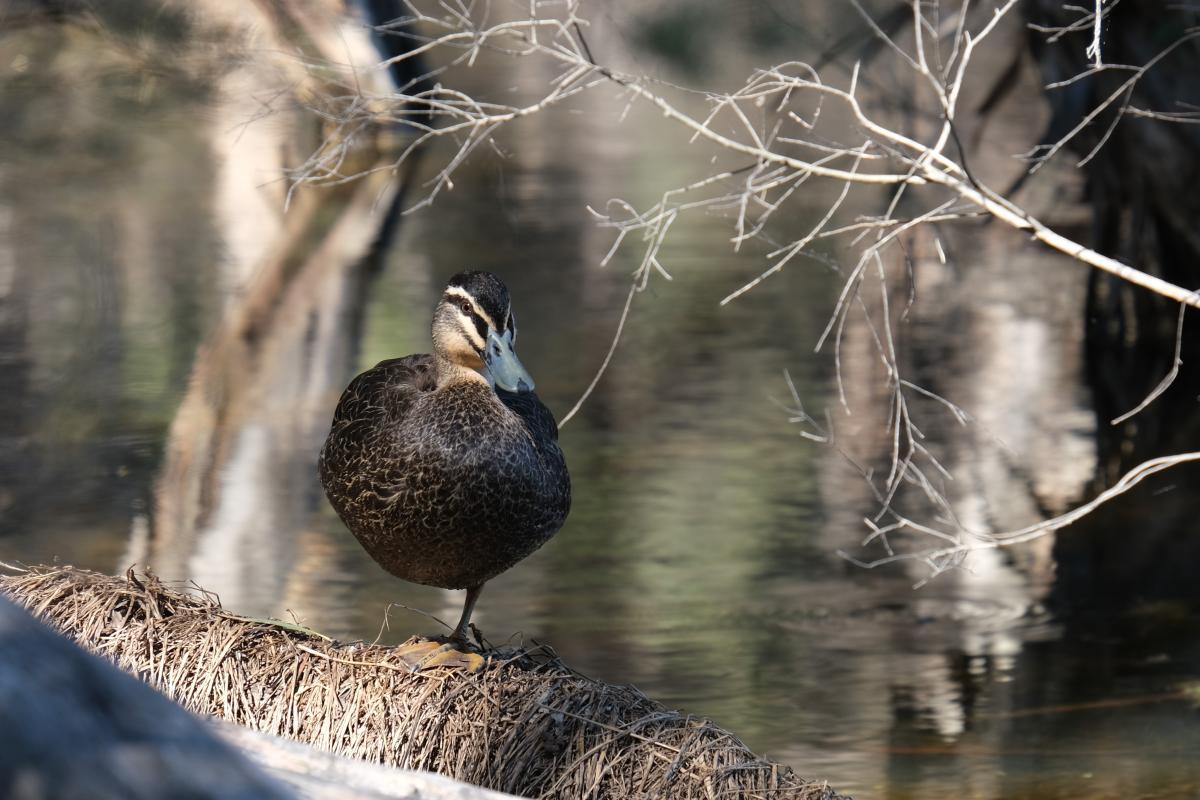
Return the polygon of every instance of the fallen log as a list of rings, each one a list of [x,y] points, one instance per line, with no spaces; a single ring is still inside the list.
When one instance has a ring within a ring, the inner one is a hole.
[[[0,796],[25,800],[86,797],[98,800],[152,800],[183,796],[200,800],[282,800],[290,796],[206,728],[205,724],[141,683],[47,629],[15,605],[0,597]]]
[[[333,753],[402,768],[432,771],[476,785],[527,797],[672,798],[757,797],[834,800],[839,797],[827,784],[803,779],[787,767],[759,758],[730,733],[705,720],[666,709],[632,688],[606,684],[574,673],[547,648],[488,650],[486,667],[474,674],[448,668],[413,673],[390,647],[359,643],[341,644],[295,625],[243,618],[227,611],[210,595],[172,590],[152,576],[117,578],[67,567],[34,569],[0,576],[0,590],[81,644],[145,680],[189,710],[233,721],[253,730],[293,739]]]
[[[509,800],[511,797],[428,773],[399,770],[342,757],[218,720],[196,717],[105,660],[87,652],[39,622],[27,612],[0,595],[0,797],[16,800],[172,800],[183,797],[195,800],[287,800],[294,797],[321,800]]]
[[[489,790],[429,772],[399,769],[336,755],[302,744],[245,728],[236,724],[209,718],[208,722],[217,735],[282,785],[304,800],[516,800],[514,796]],[[178,794],[164,795],[173,800]]]

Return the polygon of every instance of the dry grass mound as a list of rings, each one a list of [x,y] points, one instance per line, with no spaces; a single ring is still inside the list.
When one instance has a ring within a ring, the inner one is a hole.
[[[81,644],[144,679],[187,708],[338,753],[403,768],[430,770],[486,787],[529,797],[610,798],[790,798],[837,800],[829,786],[799,778],[789,768],[758,758],[731,734],[706,721],[668,710],[631,688],[608,685],[574,673],[548,651],[494,651],[480,673],[440,669],[413,674],[389,647],[335,643],[291,626],[247,619],[225,612],[214,598],[175,592],[153,578],[112,577],[70,568],[53,568],[0,576],[0,589]]]

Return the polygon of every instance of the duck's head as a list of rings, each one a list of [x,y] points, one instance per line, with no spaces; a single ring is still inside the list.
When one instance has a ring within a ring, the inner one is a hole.
[[[440,360],[462,368],[479,371],[493,384],[511,392],[533,391],[534,382],[517,357],[514,348],[517,331],[515,318],[511,310],[508,290],[499,278],[488,272],[470,271],[459,273],[451,278],[434,313],[432,331],[434,353]]]

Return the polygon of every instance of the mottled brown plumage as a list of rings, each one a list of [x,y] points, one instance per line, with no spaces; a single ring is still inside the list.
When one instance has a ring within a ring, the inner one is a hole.
[[[320,478],[332,506],[369,554],[387,571],[409,581],[446,588],[471,590],[454,638],[462,640],[479,587],[536,550],[560,529],[570,507],[570,484],[552,415],[532,391],[507,391],[491,384],[489,378],[531,390],[532,383],[511,350],[515,327],[504,286],[494,275],[476,272],[454,276],[434,314],[434,354],[386,360],[355,378],[344,392],[320,458]]]

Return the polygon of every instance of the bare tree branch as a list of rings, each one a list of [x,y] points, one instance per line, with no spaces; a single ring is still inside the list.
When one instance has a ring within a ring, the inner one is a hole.
[[[803,258],[825,259],[815,244],[836,238],[851,250],[850,268],[816,347],[832,346],[841,411],[851,414],[842,378],[843,338],[852,312],[865,326],[886,383],[890,461],[883,478],[846,457],[864,477],[879,504],[865,542],[881,542],[889,555],[864,567],[914,558],[929,566],[932,576],[959,564],[970,552],[1022,543],[1061,528],[1160,470],[1200,458],[1195,452],[1146,462],[1090,503],[1053,520],[1012,532],[968,532],[962,528],[941,486],[953,477],[928,446],[912,408],[929,400],[962,425],[972,418],[954,402],[916,384],[902,374],[894,330],[908,310],[893,314],[888,263],[905,264],[910,305],[914,298],[905,237],[930,226],[992,218],[1075,260],[1172,300],[1184,307],[1200,308],[1200,294],[1107,256],[1056,231],[984,183],[970,170],[956,124],[965,86],[980,51],[1019,4],[1014,0],[976,11],[964,0],[942,22],[941,3],[911,0],[911,50],[883,30],[857,0],[847,0],[917,87],[917,111],[933,124],[927,134],[906,133],[860,94],[863,66],[857,62],[843,85],[826,82],[811,65],[792,60],[756,70],[733,92],[696,92],[604,65],[588,49],[578,0],[550,0],[510,6],[461,4],[444,0],[409,0],[407,17],[393,23],[420,43],[401,59],[421,54],[443,59],[431,76],[474,64],[482,56],[537,60],[553,73],[533,100],[518,105],[482,99],[442,85],[380,98],[365,98],[347,80],[347,94],[321,110],[336,130],[293,176],[294,187],[344,182],[360,175],[346,168],[348,145],[364,125],[383,123],[407,127],[414,135],[392,168],[435,139],[450,143],[449,153],[411,211],[432,204],[470,156],[512,122],[543,114],[584,93],[615,89],[629,107],[642,102],[679,126],[680,135],[743,166],[710,169],[684,185],[665,189],[648,208],[616,197],[590,214],[615,236],[602,265],[632,242],[640,249],[626,301],[608,351],[588,387],[562,421],[569,422],[592,393],[613,358],[635,296],[656,276],[672,279],[659,254],[680,216],[702,210],[727,216],[733,251],[754,239],[771,244],[763,270],[718,302],[733,303]],[[1200,36],[1199,30],[1188,30],[1141,65],[1104,64],[1100,48],[1103,22],[1120,0],[1094,0],[1070,25],[1040,29],[1053,41],[1075,31],[1091,31],[1090,68],[1055,87],[1113,70],[1130,75],[1063,137],[1030,153],[1032,175],[1107,111],[1113,120],[1081,165],[1106,144],[1114,126],[1127,116],[1195,123],[1196,110],[1150,111],[1130,106],[1134,86],[1175,49]],[[801,201],[801,186],[832,181],[831,200],[815,224],[798,234],[784,222]],[[867,191],[890,186],[886,208],[877,216],[840,219],[856,190]],[[795,407],[788,410],[806,438],[839,447],[831,418],[821,425],[804,411],[789,377]],[[894,507],[898,493],[909,486],[926,498],[939,523],[925,524],[903,516]],[[936,538],[938,546],[911,553],[895,552],[888,537],[902,530]],[[1176,370],[1130,414],[1139,412],[1169,385]],[[826,108],[847,113],[853,124],[848,130]],[[689,110],[696,95],[707,103],[701,114]]]

